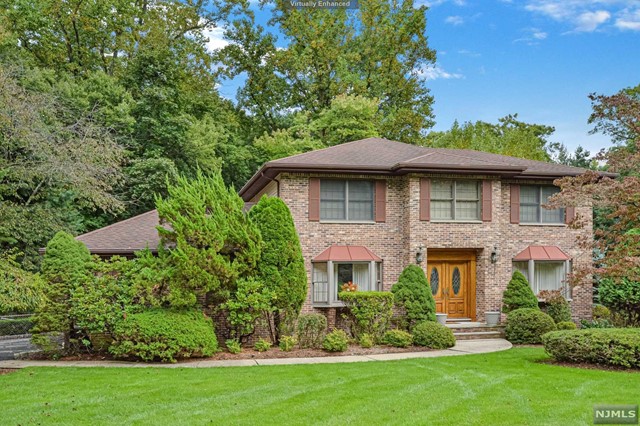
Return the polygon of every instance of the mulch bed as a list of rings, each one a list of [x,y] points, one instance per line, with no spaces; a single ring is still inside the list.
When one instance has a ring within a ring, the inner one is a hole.
[[[16,369],[0,369],[0,375],[5,375],[13,373],[17,371]]]
[[[238,354],[234,354],[224,351],[207,358],[195,358],[183,360],[178,362],[187,362],[209,360],[243,360],[277,358],[325,357],[332,356],[367,355],[396,353],[417,352],[423,352],[432,351],[432,349],[417,346],[413,346],[406,348],[398,348],[386,346],[378,346],[370,348],[363,348],[357,345],[350,345],[346,351],[342,352],[329,352],[319,349],[297,349],[287,352],[282,351],[276,347],[271,348],[267,351],[263,352],[259,352],[251,348],[243,348],[242,352]],[[108,354],[80,354],[59,358],[63,361],[94,361],[117,360]],[[37,360],[48,360],[49,358],[42,354],[31,354],[28,359]]]

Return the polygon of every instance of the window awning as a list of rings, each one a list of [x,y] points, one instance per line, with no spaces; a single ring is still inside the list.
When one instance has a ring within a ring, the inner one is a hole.
[[[513,261],[526,261],[530,260],[547,261],[564,261],[572,259],[557,246],[539,246],[531,245],[514,257]]]
[[[379,262],[383,260],[365,246],[345,245],[332,245],[326,249],[312,260],[314,262],[319,262],[334,261],[341,262],[364,261],[368,262],[373,261]]]

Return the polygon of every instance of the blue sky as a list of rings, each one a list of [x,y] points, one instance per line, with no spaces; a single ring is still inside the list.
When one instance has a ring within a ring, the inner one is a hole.
[[[421,0],[431,8],[427,11],[429,46],[437,51],[436,67],[427,71],[428,85],[435,99],[436,130],[447,130],[456,119],[460,122],[482,120],[492,122],[505,115],[517,113],[522,121],[554,126],[557,130],[550,140],[564,143],[573,150],[580,144],[594,153],[611,144],[605,135],[588,135],[590,127],[587,122],[591,109],[587,95],[592,92],[612,94],[625,87],[640,84],[640,0],[483,0]],[[220,89],[222,96],[233,97],[240,81],[224,82]],[[210,32],[211,48],[224,46],[220,29]]]

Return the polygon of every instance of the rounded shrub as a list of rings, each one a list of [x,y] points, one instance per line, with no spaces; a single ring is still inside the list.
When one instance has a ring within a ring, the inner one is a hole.
[[[556,360],[577,363],[590,363],[625,367],[630,368],[640,368],[640,329],[634,328],[627,328],[621,329],[609,328],[607,329],[594,329],[552,332],[544,335],[542,340],[545,347],[545,351]]]
[[[292,351],[296,344],[298,343],[296,338],[292,336],[281,336],[280,340],[279,347],[282,351],[287,352]]]
[[[540,292],[540,296],[544,301],[544,312],[551,316],[556,324],[563,322],[571,322],[571,309],[569,303],[559,290],[549,290]]]
[[[393,329],[395,330],[390,330],[385,333],[383,339],[383,343],[391,346],[405,348],[413,344],[413,336],[409,333],[403,330]]]
[[[577,327],[575,323],[570,321],[564,321],[556,324],[557,328],[557,330],[573,330],[577,329]]]
[[[594,305],[593,307],[592,314],[592,318],[595,320],[609,320],[611,317],[611,313],[609,309],[605,306],[601,305]]]
[[[454,346],[456,342],[455,338],[451,329],[436,322],[426,321],[418,324],[412,329],[414,344],[435,349],[446,349]]]
[[[540,344],[542,335],[550,331],[556,330],[556,325],[551,317],[538,309],[523,308],[515,310],[509,313],[506,324],[505,333],[507,340],[513,343],[528,344]]]
[[[297,326],[297,335],[300,348],[321,348],[327,329],[327,320],[324,315],[316,313],[311,313],[309,314],[303,314],[298,317]]]
[[[322,346],[324,350],[331,352],[342,352],[347,350],[348,346],[348,338],[346,334],[343,330],[337,329],[326,335],[323,341]]]
[[[502,312],[507,313],[518,309],[525,308],[538,309],[538,300],[531,288],[525,276],[520,271],[515,271],[503,294],[503,303]]]
[[[392,286],[391,291],[393,293],[395,303],[404,313],[404,317],[400,319],[400,325],[407,330],[412,328],[416,324],[423,321],[435,321],[435,317],[436,305],[427,279],[424,272],[420,266],[416,265],[410,265],[402,271],[397,283]]]
[[[394,296],[391,292],[377,291],[356,291],[354,292],[343,292],[339,293],[339,297],[345,304],[348,309],[348,313],[345,316],[350,325],[351,333],[357,338],[364,333],[369,334],[377,340],[379,340],[388,328],[393,314],[393,304]]]
[[[240,343],[237,339],[229,339],[225,341],[225,345],[226,345],[228,351],[233,354],[237,354],[242,352],[242,347]]]
[[[620,323],[626,326],[640,326],[640,282],[626,278],[614,279],[601,279],[601,281],[598,287],[598,291],[600,302],[611,310],[617,316],[616,324]]]
[[[370,334],[365,333],[361,335],[359,339],[359,343],[362,348],[369,348],[373,347],[374,343],[374,339],[373,338]]]
[[[272,343],[264,339],[261,338],[256,341],[254,345],[254,349],[259,352],[263,352],[267,351],[271,348],[272,344]]]
[[[200,312],[192,310],[184,311],[175,311],[164,309],[153,309],[139,313],[129,315],[114,327],[114,342],[108,350],[115,356],[121,358],[135,357],[145,361],[151,361],[158,360],[166,362],[175,362],[177,358],[209,356],[219,350],[213,324],[211,319],[205,316]]]

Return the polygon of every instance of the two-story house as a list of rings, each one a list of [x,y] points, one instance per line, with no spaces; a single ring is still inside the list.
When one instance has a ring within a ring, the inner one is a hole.
[[[326,313],[330,322],[335,321],[339,287],[346,282],[356,283],[359,290],[389,290],[407,264],[418,263],[424,268],[439,311],[452,317],[483,321],[485,311],[500,310],[502,294],[514,270],[522,270],[536,293],[546,289],[562,289],[571,303],[573,318],[590,318],[593,291],[589,283],[569,289],[565,278],[575,266],[591,262],[591,253],[580,248],[576,240],[592,238],[590,206],[550,210],[543,208],[547,198],[560,190],[552,184],[557,177],[581,175],[584,169],[475,151],[427,148],[376,138],[371,138],[267,162],[239,192],[249,206],[265,194],[280,197],[290,207],[300,239],[308,276],[308,296],[303,310]],[[155,227],[158,223],[157,213],[153,211],[78,237],[96,255],[126,254],[145,247],[156,247],[158,239]],[[587,224],[582,229],[573,229],[567,226],[578,213]]]

